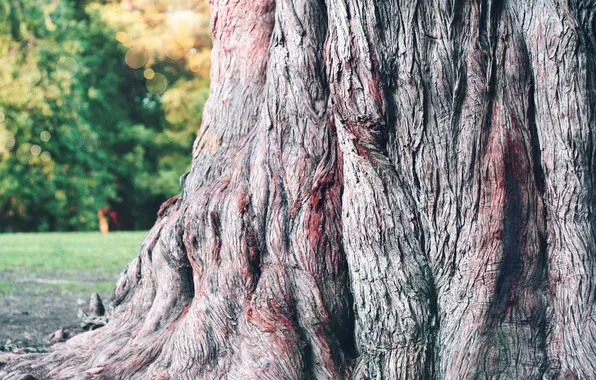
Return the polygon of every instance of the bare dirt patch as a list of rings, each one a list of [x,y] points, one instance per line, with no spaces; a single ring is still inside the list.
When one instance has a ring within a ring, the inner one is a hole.
[[[97,290],[106,289],[106,281],[102,279],[93,279],[85,278],[74,280],[64,280],[57,276],[47,276],[28,279],[21,279],[9,278],[5,273],[0,278],[6,286],[0,293],[0,351],[36,352],[42,350],[50,344],[49,335],[62,327],[74,333],[80,329],[81,320],[78,316],[79,309],[88,313],[89,305],[89,298],[97,284]],[[110,292],[98,292],[103,300],[109,302]]]

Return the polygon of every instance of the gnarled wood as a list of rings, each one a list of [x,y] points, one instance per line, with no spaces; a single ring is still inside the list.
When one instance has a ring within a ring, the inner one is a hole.
[[[595,251],[594,168],[596,5],[591,1],[526,1],[286,0],[212,1],[213,57],[211,94],[194,150],[192,170],[182,178],[182,194],[165,203],[137,258],[128,265],[114,291],[115,308],[106,327],[79,335],[40,357],[16,359],[5,366],[3,375],[33,371],[47,378],[201,379],[479,379],[596,379]]]

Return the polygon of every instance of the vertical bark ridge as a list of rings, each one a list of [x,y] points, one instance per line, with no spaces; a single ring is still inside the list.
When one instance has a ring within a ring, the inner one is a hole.
[[[496,131],[498,141],[492,140],[490,144],[499,143],[497,154],[489,147],[489,156],[495,154],[498,161],[496,169],[486,168],[497,173],[496,178],[491,178],[490,172],[484,181],[495,185],[490,194],[493,201],[496,196],[502,199],[501,224],[487,229],[496,235],[486,237],[487,243],[503,252],[497,262],[496,277],[492,279],[493,293],[486,321],[486,349],[483,360],[486,367],[496,376],[520,378],[541,378],[546,368],[545,335],[544,325],[547,304],[544,289],[546,282],[546,267],[542,253],[540,238],[543,216],[543,208],[534,171],[532,137],[532,120],[528,118],[529,90],[532,84],[527,51],[522,37],[507,10],[503,17],[495,56],[497,73],[495,100],[492,111],[492,125],[491,134]],[[494,157],[487,158],[492,161]]]
[[[386,77],[381,76],[390,64],[380,49],[385,39],[384,31],[395,34],[398,19],[393,19],[386,13],[398,11],[399,3],[387,2],[381,6],[371,2],[335,1],[330,6],[331,12],[329,39],[327,60],[334,111],[338,120],[338,129],[344,162],[343,227],[345,249],[349,267],[356,319],[356,340],[360,355],[355,367],[353,377],[366,379],[381,376],[396,379],[424,379],[434,377],[432,355],[434,340],[433,287],[429,268],[420,238],[421,226],[409,185],[390,162],[387,146],[390,136],[390,128],[387,122]],[[389,25],[381,25],[382,19],[389,20]]]
[[[549,325],[548,349],[551,365],[550,376],[565,378],[590,378],[596,376],[596,364],[590,358],[596,350],[596,318],[594,313],[595,239],[594,229],[595,225],[593,206],[594,192],[594,139],[593,135],[595,106],[592,94],[596,88],[594,80],[594,19],[596,12],[593,2],[587,1],[560,2],[556,1],[546,5],[548,12],[534,12],[534,17],[529,21],[526,31],[535,79],[536,119],[538,136],[542,150],[541,155],[545,178],[545,204],[547,208],[548,254],[550,299],[552,318]]]
[[[439,328],[433,356],[436,378],[444,378],[453,372],[449,368],[463,361],[455,355],[470,350],[461,346],[469,340],[474,325],[462,321],[468,302],[465,298],[464,284],[452,284],[451,278],[455,275],[455,280],[465,281],[465,277],[458,274],[460,264],[464,265],[468,257],[466,244],[460,244],[460,250],[455,248],[460,236],[467,237],[474,219],[474,191],[464,181],[474,175],[476,164],[474,145],[479,138],[477,101],[484,97],[485,62],[482,52],[471,50],[477,30],[474,25],[478,10],[469,2],[455,2],[420,3],[416,13],[404,1],[397,16],[405,26],[398,39],[399,53],[394,75],[397,79],[390,89],[392,103],[389,108],[395,110],[395,142],[390,148],[393,162],[403,177],[414,197],[421,216],[426,251],[432,271],[438,299],[437,322]],[[470,327],[463,331],[462,324]]]
[[[441,333],[444,340],[436,359],[442,373],[449,378],[474,377],[477,370],[496,376],[538,376],[544,369],[543,341],[544,311],[540,288],[544,266],[524,273],[524,260],[534,264],[540,257],[538,223],[542,214],[534,183],[532,156],[531,127],[525,108],[510,110],[497,90],[505,86],[494,79],[505,72],[503,66],[507,59],[521,64],[510,71],[519,70],[522,74],[518,79],[526,85],[523,41],[514,46],[516,56],[504,57],[505,52],[496,51],[503,32],[499,29],[502,7],[499,3],[453,4],[446,2],[438,8],[395,6],[397,23],[382,26],[381,30],[394,30],[407,25],[398,36],[398,48],[408,52],[402,61],[385,58],[384,62],[394,62],[398,80],[386,82],[392,94],[387,102],[375,98],[374,86],[378,63],[361,52],[351,50],[337,61],[346,62],[345,57],[353,57],[360,65],[352,71],[344,69],[343,75],[351,80],[356,76],[369,86],[352,87],[354,95],[344,92],[336,109],[340,115],[348,105],[354,105],[346,114],[360,117],[351,125],[346,121],[347,140],[353,139],[356,153],[366,159],[383,157],[385,140],[396,143],[388,148],[402,181],[399,185],[414,194],[413,203],[422,210],[433,210],[433,214],[421,215],[420,220],[426,228],[424,234],[414,232],[423,253],[428,253],[434,266],[439,295]],[[491,311],[500,307],[505,311],[518,294],[529,307],[518,307],[508,321]],[[383,108],[396,111],[388,119],[395,124],[395,139],[391,127],[384,129]],[[451,208],[451,217],[438,218],[436,205],[438,201]],[[525,95],[526,88],[508,95],[507,101],[513,102]],[[358,37],[357,33],[370,28],[359,27],[353,38],[361,44],[375,37]],[[434,80],[426,85],[422,79],[424,71],[430,71]],[[524,226],[531,236],[524,240],[516,229]],[[505,236],[494,238],[485,231],[504,231]],[[494,347],[509,343],[513,349],[509,353]],[[433,19],[436,30],[425,30],[427,19]],[[480,237],[480,241],[459,241],[464,227],[464,238]],[[351,272],[361,269],[361,262],[350,262]],[[342,84],[341,74],[331,71],[331,78]],[[420,144],[424,137],[441,140],[430,144]],[[411,27],[417,24],[419,18],[421,31],[411,34]],[[363,19],[374,25],[376,12]],[[432,289],[434,276],[426,276],[427,285]],[[469,21],[457,22],[461,14],[470,17]],[[346,191],[348,195],[347,162],[345,164]],[[530,315],[534,318],[532,326],[525,327]],[[485,344],[493,347],[494,353],[486,353]],[[457,352],[466,353],[465,359],[455,356]],[[466,10],[456,9],[454,5],[471,7]],[[433,65],[433,57],[439,58],[440,65]],[[342,15],[359,14],[348,9]],[[528,352],[529,358],[520,357],[520,352]],[[517,332],[510,324],[528,332]],[[368,45],[373,59],[376,50]],[[447,190],[444,194],[435,192],[437,188]],[[359,177],[355,182],[362,188],[362,181]],[[433,193],[444,199],[431,199]],[[461,302],[467,294],[470,302]],[[511,212],[518,207],[521,215]],[[348,88],[354,84],[345,79]],[[344,204],[351,200],[344,195]],[[453,258],[445,261],[446,253]],[[354,149],[349,143],[344,149]]]
[[[596,265],[595,155],[596,62],[595,1],[338,0],[213,1],[212,22],[214,41],[211,94],[193,152],[193,168],[181,179],[182,193],[165,203],[138,256],[127,266],[114,290],[115,309],[108,326],[73,338],[36,362],[48,378],[83,378],[434,379],[596,379],[596,318],[594,314]],[[33,365],[30,358],[7,371]]]
[[[197,189],[212,178],[222,174],[222,169],[226,167],[220,160],[231,160],[225,153],[239,148],[246,141],[245,136],[254,129],[258,122],[262,109],[261,105],[264,101],[267,65],[269,60],[269,45],[274,25],[275,0],[260,0],[247,3],[237,0],[225,1],[211,1],[211,24],[213,45],[210,77],[212,90],[202,115],[203,122],[193,146],[192,172],[198,172],[187,177],[183,186],[183,194],[186,189]]]

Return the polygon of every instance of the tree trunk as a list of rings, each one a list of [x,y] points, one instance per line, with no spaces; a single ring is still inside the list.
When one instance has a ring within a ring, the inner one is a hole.
[[[213,59],[211,94],[194,148],[192,170],[182,178],[182,194],[165,203],[137,258],[128,265],[114,291],[115,308],[106,326],[56,346],[51,354],[17,359],[6,364],[4,374],[31,371],[42,378],[161,379],[596,379],[596,218],[595,201],[596,3],[588,0],[469,1],[355,0],[212,0]]]

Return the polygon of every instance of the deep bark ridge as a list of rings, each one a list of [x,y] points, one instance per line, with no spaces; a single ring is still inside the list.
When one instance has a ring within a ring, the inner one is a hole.
[[[211,94],[194,150],[192,170],[182,179],[182,194],[165,203],[137,258],[128,265],[116,287],[111,321],[104,327],[55,346],[50,354],[15,359],[4,367],[5,377],[33,369],[45,378],[166,379],[486,379],[596,379],[596,282],[595,141],[596,81],[596,4],[592,1],[560,1],[252,0],[212,0],[213,58]]]

